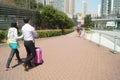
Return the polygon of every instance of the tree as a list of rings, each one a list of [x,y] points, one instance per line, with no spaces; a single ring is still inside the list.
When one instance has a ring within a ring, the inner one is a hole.
[[[46,6],[42,9],[41,13],[42,19],[42,26],[44,26],[44,27],[49,29],[53,27],[54,25],[54,16],[56,11],[54,7],[49,5],[47,6]]]
[[[93,24],[92,20],[91,19],[91,15],[86,15],[84,18],[84,26],[87,28],[91,28]]]
[[[40,11],[36,10],[35,13],[35,24],[37,27],[41,25],[41,16]]]
[[[73,19],[71,19],[63,12],[56,9],[52,6],[50,5],[48,5],[44,7],[41,12],[42,22],[41,26],[45,26],[42,28],[53,29],[57,29],[57,28],[61,29],[68,28],[72,28],[70,27],[74,25],[74,22],[71,20]]]

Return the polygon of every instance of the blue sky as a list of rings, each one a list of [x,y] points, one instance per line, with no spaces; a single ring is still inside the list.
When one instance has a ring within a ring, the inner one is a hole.
[[[88,6],[88,11],[97,12],[98,6],[99,3],[100,5],[101,1],[102,0],[86,0],[86,1],[88,5],[87,8]],[[81,12],[82,12],[82,7],[81,9],[82,5],[82,0],[75,0],[77,1],[76,4],[76,13]]]

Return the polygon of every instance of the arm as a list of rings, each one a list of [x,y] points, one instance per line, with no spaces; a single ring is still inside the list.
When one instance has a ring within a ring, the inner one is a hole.
[[[9,34],[10,36],[9,32],[11,31],[8,30],[7,38],[9,39]]]
[[[18,35],[17,29],[15,29],[14,35],[16,40],[24,38],[23,37],[23,35],[19,36]]]
[[[33,27],[32,33],[33,35],[33,37],[37,37],[37,33]]]

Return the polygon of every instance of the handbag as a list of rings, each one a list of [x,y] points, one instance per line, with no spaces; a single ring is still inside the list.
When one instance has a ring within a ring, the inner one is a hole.
[[[6,43],[9,44],[9,39],[8,40],[7,38]]]

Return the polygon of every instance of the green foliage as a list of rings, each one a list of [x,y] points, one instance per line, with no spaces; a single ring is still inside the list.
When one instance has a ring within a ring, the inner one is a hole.
[[[56,11],[56,8],[55,10],[53,6],[45,6],[42,11],[41,13],[42,19],[42,26],[43,26],[47,29],[48,28],[49,29],[53,28],[55,22],[54,21],[54,15]]]
[[[71,19],[63,12],[56,9],[52,6],[48,5],[49,6],[45,6],[42,10],[41,14],[42,18],[42,25],[40,26],[44,26],[45,29],[57,29],[57,28],[61,29],[65,28],[63,29],[68,28],[70,28],[74,26],[74,22],[71,20],[73,19]]]
[[[108,26],[104,29],[107,30],[113,30],[115,26]]]
[[[41,16],[40,11],[36,10],[35,15],[35,25],[37,26],[41,25]]]
[[[2,42],[6,39],[7,35],[7,31],[3,30],[0,30],[0,42]]]
[[[37,30],[38,35],[38,39],[39,38],[49,37],[58,36],[62,35],[62,30],[60,29],[51,29],[47,30]],[[6,30],[0,30],[0,43],[3,42],[5,42],[7,38],[7,35],[8,31]],[[64,29],[64,34],[66,34],[70,33],[74,31],[74,29]]]
[[[60,29],[65,25],[65,20],[67,16],[66,14],[60,11],[56,11],[55,17],[55,21]]]
[[[61,30],[37,30],[38,36],[39,38],[46,37],[56,36],[61,35]]]
[[[66,34],[70,33],[74,31],[74,29],[64,29],[64,34]]]
[[[85,28],[85,32],[88,33],[92,32],[91,28]]]
[[[91,19],[91,15],[86,15],[84,19],[84,26],[88,28],[90,28],[93,24]]]
[[[49,37],[57,36],[62,35],[62,33],[61,29],[57,29],[51,30],[53,29],[49,30],[37,30],[38,36],[38,38]],[[70,33],[74,31],[74,29],[65,29],[64,34],[66,34]]]
[[[66,18],[65,23],[67,25],[65,25],[67,29],[68,29],[72,28],[75,24],[75,22],[70,18]]]
[[[44,9],[42,8],[44,7],[42,3],[36,3],[35,8],[36,6],[37,11],[38,10]]]

